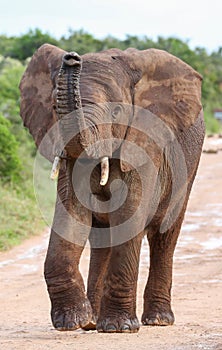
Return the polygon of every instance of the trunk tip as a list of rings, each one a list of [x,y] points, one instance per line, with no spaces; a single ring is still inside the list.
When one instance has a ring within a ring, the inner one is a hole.
[[[70,53],[66,53],[63,57],[63,63],[68,66],[70,66],[81,65],[81,61],[82,61],[80,56],[75,52],[68,52]]]

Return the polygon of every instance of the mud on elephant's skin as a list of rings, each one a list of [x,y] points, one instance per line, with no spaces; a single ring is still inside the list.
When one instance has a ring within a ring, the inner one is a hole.
[[[46,44],[38,49],[32,58],[20,82],[21,98],[21,115],[42,155],[52,162],[56,159],[53,174],[59,170],[55,211],[45,266],[45,277],[52,306],[51,311],[52,323],[57,330],[96,329],[100,332],[138,332],[139,326],[136,311],[136,291],[141,243],[145,234],[148,238],[150,249],[150,264],[148,280],[144,293],[144,306],[142,321],[144,325],[171,325],[175,321],[171,306],[172,264],[174,251],[198,165],[205,132],[201,102],[201,76],[189,66],[177,58],[161,50],[151,49],[140,51],[133,49],[122,51],[115,49],[80,56],[74,52],[68,53],[54,46]],[[79,261],[87,238],[91,245],[91,253],[88,279],[87,294],[79,268]]]

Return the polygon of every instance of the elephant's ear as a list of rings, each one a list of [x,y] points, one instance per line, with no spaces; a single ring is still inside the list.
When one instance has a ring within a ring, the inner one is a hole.
[[[142,165],[145,161],[145,157],[141,154],[146,154],[154,161],[158,162],[158,154],[157,147],[161,151],[174,137],[178,138],[180,133],[185,132],[188,128],[194,124],[202,108],[201,101],[201,87],[202,77],[191,67],[176,57],[162,50],[151,49],[140,51],[133,49],[128,49],[125,52],[131,67],[132,71],[140,71],[140,77],[134,85],[134,114],[132,122],[127,131],[126,136],[126,142],[123,142],[121,149],[121,166],[123,171],[128,171],[134,168],[130,165],[131,159],[138,165]],[[138,152],[135,156],[135,147],[130,147],[136,144]],[[140,153],[139,148],[146,152]]]
[[[55,107],[54,105],[53,94],[56,84],[57,75],[58,75],[64,53],[64,51],[52,45],[44,44],[36,52],[31,59],[21,81],[20,86],[21,96],[20,113],[23,120],[24,124],[29,130],[38,148],[40,147],[41,154],[51,161],[53,160],[53,145],[49,143],[54,143],[52,132],[50,138],[42,148],[40,145],[44,137],[52,126],[56,121]]]

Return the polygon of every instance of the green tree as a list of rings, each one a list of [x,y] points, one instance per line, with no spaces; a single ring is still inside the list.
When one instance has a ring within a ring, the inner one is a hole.
[[[0,115],[0,175],[2,182],[7,182],[11,181],[15,183],[20,180],[21,162],[19,158],[18,151],[18,144],[14,136],[11,132],[10,128],[11,128],[10,122]]]
[[[5,57],[10,56],[10,55],[13,50],[13,48],[15,44],[16,38],[14,37],[8,37],[5,35],[0,35],[0,55],[1,55]]]
[[[11,125],[12,131],[15,135],[17,139],[23,134],[22,127],[22,121],[19,115],[19,104],[20,94],[18,86],[25,68],[25,67],[20,61],[13,59],[9,57],[6,58],[0,57],[0,113],[6,117],[7,119],[11,121]]]
[[[23,61],[27,58],[32,56],[33,54],[42,44],[47,43],[55,45],[58,45],[58,41],[49,34],[48,33],[44,33],[39,29],[38,28],[33,30],[31,29],[25,34],[21,36],[16,38],[14,45],[12,49],[9,53],[10,57],[18,59],[22,61]]]
[[[82,55],[89,52],[95,52],[100,51],[103,49],[103,45],[102,41],[99,40],[94,38],[91,34],[86,33],[84,30],[74,31],[70,29],[69,30],[69,36],[67,37],[64,36],[60,39],[59,44],[60,47],[67,51],[75,51],[79,54]]]

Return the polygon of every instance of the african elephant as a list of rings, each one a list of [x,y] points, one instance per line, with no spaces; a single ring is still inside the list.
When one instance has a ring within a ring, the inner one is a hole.
[[[184,216],[188,199],[198,166],[205,132],[201,102],[201,76],[191,67],[176,57],[162,50],[152,49],[141,51],[131,48],[124,51],[113,49],[81,56],[74,52],[68,53],[52,45],[46,44],[39,48],[31,59],[20,83],[21,97],[21,117],[32,135],[42,155],[54,163],[53,172],[58,172],[57,196],[54,218],[45,265],[45,277],[52,307],[51,311],[52,323],[57,330],[66,331],[79,328],[96,329],[100,332],[138,332],[139,323],[136,313],[136,293],[141,245],[144,234],[148,239],[150,250],[150,263],[148,279],[144,293],[144,306],[142,320],[143,325],[171,325],[175,321],[171,306],[171,294],[173,254]],[[79,261],[87,238],[91,246],[87,293],[79,269]]]

